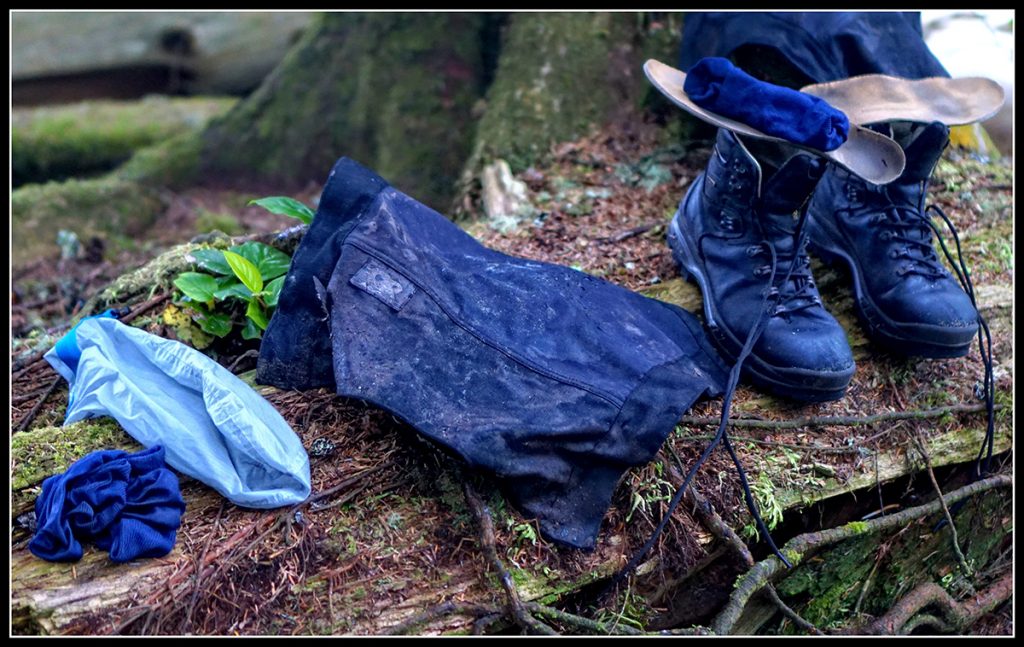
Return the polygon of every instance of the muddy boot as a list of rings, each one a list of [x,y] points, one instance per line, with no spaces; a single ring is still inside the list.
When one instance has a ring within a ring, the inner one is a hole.
[[[931,221],[925,207],[927,180],[948,142],[949,129],[938,121],[930,124],[903,122],[893,124],[891,134],[905,151],[907,163],[903,174],[893,183],[881,186],[866,182],[832,163],[812,196],[808,220],[811,250],[827,261],[841,260],[851,269],[857,309],[871,340],[896,354],[937,358],[964,356],[978,331],[977,312],[955,278],[942,265],[933,246]]]
[[[743,366],[746,379],[776,394],[803,401],[826,401],[841,398],[856,368],[844,330],[822,305],[809,266],[804,244],[796,241],[797,218],[793,214],[804,206],[825,168],[825,162],[816,156],[782,145],[740,139],[734,134],[721,128],[707,169],[693,182],[670,226],[669,242],[683,275],[697,282],[704,296],[704,313],[711,337],[724,357],[734,363],[753,328],[763,328]]]

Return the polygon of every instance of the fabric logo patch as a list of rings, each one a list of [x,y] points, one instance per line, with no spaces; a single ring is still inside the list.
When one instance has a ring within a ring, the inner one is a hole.
[[[416,292],[415,286],[403,276],[375,259],[370,259],[350,278],[350,283],[375,297],[396,311],[400,310]]]

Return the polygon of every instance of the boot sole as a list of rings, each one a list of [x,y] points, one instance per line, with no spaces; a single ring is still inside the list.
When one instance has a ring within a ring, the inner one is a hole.
[[[803,369],[796,371],[768,364],[752,353],[744,363],[742,374],[753,384],[776,395],[803,402],[823,402],[841,399],[844,395],[853,372],[843,373],[811,371]],[[734,364],[742,343],[736,339],[721,325],[713,306],[706,278],[679,229],[678,220],[681,216],[678,210],[669,227],[668,243],[683,279],[696,283],[702,294],[705,322],[710,338],[720,354]],[[816,387],[793,383],[792,377],[829,382],[828,386]]]
[[[835,244],[825,245],[813,241],[828,238],[828,234],[820,228],[815,228],[810,232],[808,249],[827,264],[836,265],[841,261],[849,268],[852,276],[857,315],[872,342],[894,355],[940,359],[962,357],[969,352],[970,345],[977,333],[976,329],[962,342],[951,344],[923,341],[920,334],[914,335],[912,330],[908,332],[882,313],[868,295],[866,287],[863,282],[862,275],[853,259]]]

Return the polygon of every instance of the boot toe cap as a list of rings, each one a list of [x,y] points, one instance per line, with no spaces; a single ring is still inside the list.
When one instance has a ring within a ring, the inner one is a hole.
[[[751,370],[760,373],[764,379],[782,385],[791,397],[812,401],[838,399],[846,389],[855,371],[855,362],[844,331],[834,319],[827,314],[810,322],[777,318],[771,321],[755,350]]]

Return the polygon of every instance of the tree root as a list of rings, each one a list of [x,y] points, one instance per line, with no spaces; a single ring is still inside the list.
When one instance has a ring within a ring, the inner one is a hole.
[[[753,567],[755,562],[747,546],[729,525],[725,522],[706,498],[691,484],[687,491],[686,496],[694,505],[693,509],[695,514],[708,531],[732,549],[748,567]],[[824,634],[816,626],[805,619],[782,601],[773,585],[769,583],[766,585],[769,598],[782,613],[789,618],[799,627],[805,631],[820,635]],[[663,461],[671,476],[678,484],[684,479],[676,467],[682,468],[682,464],[677,454],[669,447],[678,466],[674,466],[667,461]]]
[[[510,574],[502,562],[497,552],[494,534],[493,520],[488,509],[469,482],[464,480],[464,492],[468,505],[479,523],[481,531],[481,545],[485,554],[497,572],[508,599],[508,610],[514,620],[525,630],[533,634],[554,635],[558,633],[535,618],[524,605],[521,599]]]
[[[856,626],[849,632],[884,635],[906,634],[923,625],[931,625],[945,631],[962,631],[1010,598],[1013,593],[1013,574],[1008,572],[975,596],[963,602],[956,601],[939,585],[932,582],[922,583],[901,599],[884,615],[864,625]],[[929,614],[917,615],[923,608],[933,605],[944,612],[945,620]]]
[[[787,542],[782,551],[795,566],[805,559],[811,552],[856,536],[880,532],[903,525],[910,521],[938,512],[944,501],[938,500],[869,521],[862,521],[823,531],[802,534]],[[717,635],[729,634],[740,617],[744,608],[751,597],[772,581],[776,575],[783,571],[783,564],[777,557],[771,556],[755,565],[738,579],[728,602],[712,622],[712,628]],[[1013,479],[1008,475],[996,475],[970,484],[947,494],[944,498],[946,504],[957,502],[978,493],[999,487],[1012,487]]]

